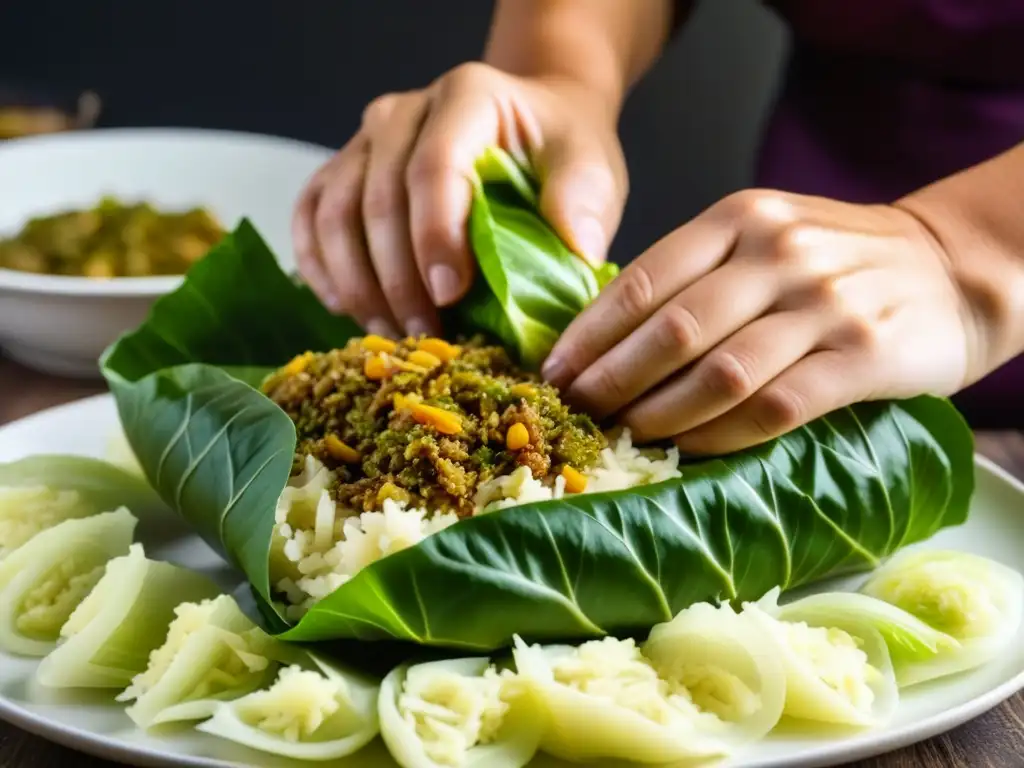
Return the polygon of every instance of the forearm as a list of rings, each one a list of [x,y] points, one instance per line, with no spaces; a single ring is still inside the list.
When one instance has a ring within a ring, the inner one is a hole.
[[[1024,351],[1024,148],[1023,144],[991,160],[944,179],[901,200],[899,204],[914,213],[933,234],[949,257],[950,270],[965,299],[967,309],[981,330],[972,367],[972,379],[976,380]]]
[[[485,62],[504,71],[521,76],[571,79],[599,93],[616,117],[628,90],[656,61],[669,35],[673,17],[673,0],[498,0],[484,58]]]

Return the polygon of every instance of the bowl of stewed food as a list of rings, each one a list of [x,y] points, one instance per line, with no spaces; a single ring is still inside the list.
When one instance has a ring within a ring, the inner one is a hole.
[[[7,356],[40,371],[74,377],[98,377],[98,356],[107,346],[146,317],[155,301],[179,286],[185,273],[245,217],[257,223],[289,272],[294,269],[290,236],[290,213],[305,181],[330,155],[329,149],[289,139],[223,131],[173,129],[111,129],[46,135],[8,141],[0,145],[0,350]]]

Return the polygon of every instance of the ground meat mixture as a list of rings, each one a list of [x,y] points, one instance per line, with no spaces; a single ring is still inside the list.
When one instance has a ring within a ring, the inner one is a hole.
[[[606,443],[603,435],[589,417],[573,412],[561,401],[557,390],[515,367],[505,351],[476,340],[457,346],[432,337],[396,342],[371,335],[351,340],[345,348],[321,354],[304,353],[266,379],[262,390],[289,415],[297,427],[298,441],[293,472],[301,471],[306,455],[313,455],[337,472],[338,480],[331,493],[340,504],[353,509],[376,510],[389,498],[440,511],[454,511],[464,517],[474,513],[473,497],[481,483],[526,465],[537,480],[552,480],[561,473],[569,485],[595,464]]]

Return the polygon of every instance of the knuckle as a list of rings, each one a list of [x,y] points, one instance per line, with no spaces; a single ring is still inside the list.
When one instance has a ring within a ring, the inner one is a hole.
[[[429,184],[440,178],[453,172],[455,165],[451,147],[439,141],[420,142],[413,151],[406,167],[405,180],[410,187]]]
[[[699,321],[690,310],[680,304],[669,304],[664,309],[659,325],[659,338],[662,345],[669,349],[683,351],[696,349],[700,345],[702,333]]]
[[[811,308],[829,311],[844,315],[848,313],[847,299],[841,290],[836,278],[829,276],[824,276],[808,283],[801,292],[805,300],[805,304]]]
[[[372,292],[365,286],[360,286],[352,281],[347,281],[343,284],[335,285],[335,293],[339,308],[345,312],[351,314],[361,320],[368,319],[372,314],[373,303],[368,299]]]
[[[385,296],[393,303],[396,310],[403,310],[411,312],[421,304],[422,297],[414,278],[406,271],[390,270],[380,276],[381,288]]]
[[[443,77],[443,81],[458,87],[467,87],[490,85],[493,81],[497,71],[488,65],[481,62],[469,61],[455,67]]]
[[[757,398],[756,408],[754,410],[754,424],[762,433],[765,438],[773,437],[793,430],[805,424],[808,407],[804,398],[792,389],[779,387],[765,389]]]
[[[352,191],[344,187],[335,187],[321,197],[314,216],[315,227],[319,230],[331,230],[336,229],[352,219],[357,210],[357,199]]]
[[[615,199],[618,195],[619,181],[613,170],[605,163],[591,160],[583,163],[573,164],[572,171],[565,176],[573,179],[575,184],[580,188],[586,190],[588,196],[600,200]]]
[[[397,106],[400,96],[395,93],[388,93],[377,97],[370,101],[364,109],[362,115],[362,125],[370,130],[386,122]]]
[[[753,370],[753,365],[745,361],[739,356],[730,352],[722,351],[716,352],[709,356],[706,362],[706,379],[708,387],[714,393],[725,396],[731,400],[743,400],[753,394],[756,389],[756,380]]]
[[[791,222],[796,218],[793,207],[787,198],[785,194],[772,190],[756,189],[745,189],[733,193],[724,198],[721,204],[723,211],[732,218],[766,223],[785,224]]]
[[[862,314],[851,314],[846,315],[842,322],[842,335],[849,346],[859,350],[871,353],[877,352],[881,348],[880,330],[877,324]]]
[[[404,190],[401,184],[389,176],[385,175],[381,177],[368,179],[364,191],[362,205],[364,217],[368,219],[377,220],[390,217],[398,211]]]
[[[433,217],[429,219],[424,217],[412,223],[412,238],[415,254],[455,254],[461,258],[464,244],[459,237],[459,233],[442,220]]]
[[[655,291],[653,279],[649,271],[639,262],[626,269],[613,285],[618,283],[619,299],[622,307],[630,318],[646,317],[654,307],[655,299]]]
[[[813,235],[812,228],[804,224],[791,222],[779,226],[771,233],[766,250],[766,254],[770,260],[783,265],[794,267],[801,267],[806,259],[811,239]]]

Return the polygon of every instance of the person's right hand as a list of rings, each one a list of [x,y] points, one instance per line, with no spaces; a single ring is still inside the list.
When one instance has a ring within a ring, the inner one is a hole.
[[[467,240],[466,224],[472,197],[471,179],[476,158],[489,146],[500,145],[522,162],[529,162],[541,183],[541,212],[576,252],[595,262],[603,259],[620,220],[627,191],[627,173],[617,137],[615,108],[574,82],[517,78],[475,62],[453,69],[424,90],[384,95],[365,108],[361,129],[338,153],[315,173],[300,196],[293,219],[293,237],[301,275],[330,310],[353,316],[368,332],[391,336],[439,332],[437,309],[460,300],[472,283],[475,265]]]

